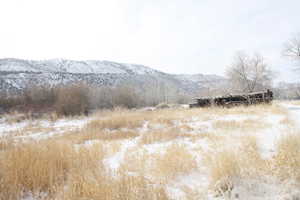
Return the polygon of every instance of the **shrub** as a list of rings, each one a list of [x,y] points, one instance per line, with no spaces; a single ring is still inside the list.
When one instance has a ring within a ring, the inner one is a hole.
[[[113,93],[113,103],[114,107],[119,106],[127,108],[133,108],[138,107],[141,105],[140,101],[140,97],[139,97],[134,89],[129,87],[118,87],[120,88],[116,88]]]
[[[91,88],[89,92],[89,101],[91,109],[109,109],[113,108],[113,98],[112,93],[113,95],[113,90],[111,87],[107,87],[103,86],[99,88]]]
[[[34,87],[29,87],[17,93],[8,93],[10,92],[0,94],[0,112],[7,112],[13,110],[22,111],[26,111],[30,110],[31,112],[34,108],[38,108],[38,112],[39,111],[43,108],[51,108],[54,104],[56,100],[56,88],[49,87],[45,86],[32,86]]]
[[[6,94],[2,93],[0,95],[0,110],[1,108],[0,112],[6,112],[10,110],[12,108],[16,106],[24,104],[24,100],[23,100],[22,96],[10,96]]]
[[[24,99],[26,104],[30,104],[47,105],[52,105],[55,103],[56,97],[56,89],[50,86],[49,86],[45,85],[47,86],[35,86],[25,89],[23,93]]]
[[[87,114],[89,106],[88,91],[88,87],[82,84],[76,84],[78,85],[74,85],[68,86],[58,89],[58,93],[57,98],[55,105],[55,109],[58,114],[61,115],[72,115]]]

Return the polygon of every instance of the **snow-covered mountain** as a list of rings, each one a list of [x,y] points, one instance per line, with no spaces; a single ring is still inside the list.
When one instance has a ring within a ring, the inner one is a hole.
[[[6,59],[0,59],[0,90],[12,90],[17,91],[32,85],[50,85],[67,84],[77,82],[85,82],[92,85],[100,86],[104,85],[115,86],[122,84],[133,84],[137,86],[156,84],[176,88],[181,92],[191,94],[204,87],[214,87],[221,82],[226,80],[224,78],[216,75],[204,75],[200,74],[192,75],[177,75],[165,73],[142,65],[118,63],[115,62],[90,60],[86,61],[79,61],[59,59],[45,60],[41,61],[25,60],[8,58]]]
[[[5,71],[28,72],[32,72],[55,73],[62,73],[85,74],[101,74],[105,73],[118,74],[123,74],[127,73],[132,74],[152,74],[158,72],[150,68],[141,65],[123,64],[114,62],[104,61],[96,61],[92,60],[84,61],[77,61],[60,59],[56,59],[41,61],[24,60],[16,59],[2,59],[0,62],[0,71]]]

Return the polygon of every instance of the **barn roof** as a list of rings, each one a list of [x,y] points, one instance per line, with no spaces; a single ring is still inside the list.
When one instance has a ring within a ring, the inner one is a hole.
[[[251,95],[261,94],[265,94],[268,93],[268,90],[264,90],[266,91],[260,91],[248,93],[241,93],[229,94],[221,96],[217,96],[209,97],[208,96],[204,97],[200,97],[192,98],[195,100],[199,99],[204,100],[214,99],[218,98],[222,98],[237,97],[243,97]]]

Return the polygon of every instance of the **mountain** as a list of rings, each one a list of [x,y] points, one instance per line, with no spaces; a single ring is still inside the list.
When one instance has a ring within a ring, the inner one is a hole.
[[[33,85],[52,85],[68,84],[78,82],[85,82],[92,85],[99,86],[115,86],[127,84],[132,84],[144,88],[147,86],[163,86],[166,88],[172,88],[177,90],[178,92],[192,95],[202,88],[215,87],[225,81],[227,80],[222,77],[215,75],[209,75],[197,74],[193,75],[181,74],[169,74],[141,65],[120,63],[108,61],[96,61],[96,60],[80,61],[68,60],[62,59],[42,60],[42,61],[7,58],[8,59],[0,59],[0,90],[18,91]]]

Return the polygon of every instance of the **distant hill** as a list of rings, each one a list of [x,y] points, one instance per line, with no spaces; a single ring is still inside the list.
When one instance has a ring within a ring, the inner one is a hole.
[[[63,85],[78,82],[84,82],[91,85],[98,86],[115,86],[127,84],[132,84],[138,87],[141,87],[147,85],[161,85],[178,90],[178,92],[192,95],[203,88],[213,88],[227,81],[222,76],[197,74],[193,75],[181,74],[168,74],[142,65],[132,64],[127,64],[108,61],[99,61],[95,60],[79,61],[60,59],[44,60],[40,61],[34,60],[26,60],[10,58],[5,59],[0,59],[0,90],[18,91],[33,85],[48,85],[52,86],[57,85]]]

